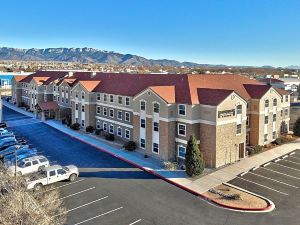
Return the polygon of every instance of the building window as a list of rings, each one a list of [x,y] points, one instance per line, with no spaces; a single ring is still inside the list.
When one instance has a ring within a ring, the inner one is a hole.
[[[273,139],[276,139],[276,131],[273,131],[272,136]]]
[[[107,95],[105,93],[103,96],[103,101],[106,102],[107,102]]]
[[[285,109],[285,116],[288,116],[289,111],[287,110],[289,109]]]
[[[265,108],[268,108],[269,106],[269,100],[265,100]]]
[[[141,128],[145,128],[145,119],[140,119],[140,126]]]
[[[110,95],[110,102],[113,103],[114,101],[114,99],[113,95]]]
[[[53,87],[53,91],[56,91],[56,87],[54,85]]]
[[[153,125],[153,130],[157,132],[159,131],[159,123],[158,122],[154,122]]]
[[[75,110],[78,110],[78,104],[75,104]]]
[[[129,112],[125,112],[125,121],[130,122],[130,113]]]
[[[76,90],[75,95],[75,97],[78,98],[78,92]]]
[[[242,126],[241,124],[237,124],[236,130],[236,134],[241,134]]]
[[[62,97],[61,100],[62,104],[64,101],[64,99]]]
[[[107,116],[107,108],[105,107],[103,107],[103,115],[106,116]]]
[[[60,91],[60,89],[61,88],[57,87],[57,91]]]
[[[100,128],[100,121],[98,120],[97,119],[96,128],[97,129],[99,130]]]
[[[178,124],[178,135],[185,136],[186,136],[186,125],[182,124]]]
[[[250,118],[248,114],[247,116],[246,123],[247,126],[249,126],[250,122]]]
[[[281,117],[283,116],[283,111],[282,109],[280,113]]]
[[[153,147],[152,151],[157,154],[159,153],[159,144],[155,143],[153,143]]]
[[[129,97],[126,97],[125,100],[125,105],[128,106],[130,105],[130,101]]]
[[[100,114],[101,112],[101,107],[99,106],[97,106],[97,114]]]
[[[180,145],[179,147],[178,145],[178,157],[181,158],[185,159],[186,149],[185,147]]]
[[[273,114],[273,122],[277,121],[276,120],[276,116],[277,118],[276,114]]]
[[[117,129],[117,135],[121,137],[122,137],[122,129],[123,128],[119,127]]]
[[[85,98],[85,93],[83,91],[81,94],[81,99],[84,100]]]
[[[85,127],[83,126],[85,126],[85,121],[83,119],[81,122],[81,126]]]
[[[68,98],[66,98],[66,102],[68,105]]]
[[[122,120],[122,111],[120,110],[118,110],[117,115],[118,120]]]
[[[101,99],[101,94],[99,93],[97,93],[97,100],[100,101]]]
[[[242,114],[242,105],[238,105],[236,110],[237,112],[237,114]]]
[[[125,137],[126,139],[130,139],[130,130],[126,129],[125,130]]]
[[[109,133],[113,134],[114,132],[114,127],[111,123],[109,126]]]
[[[145,149],[146,144],[145,139],[141,138],[140,141],[140,148]]]
[[[154,113],[159,113],[159,104],[158,103],[154,103],[153,105],[153,109]]]
[[[123,104],[123,100],[122,96],[118,96],[118,102],[119,104]]]
[[[107,131],[107,123],[104,122],[103,125],[103,130],[106,131]]]
[[[65,91],[66,93],[67,95],[68,93],[68,89],[67,87]]]
[[[64,91],[64,87],[62,87],[61,90],[62,94]]]
[[[287,103],[289,98],[287,94],[285,97],[285,100]]]
[[[277,106],[277,99],[273,99],[273,106]]]
[[[85,107],[86,106],[82,105],[82,112],[85,112]]]
[[[264,142],[267,142],[268,140],[268,134],[264,134]]]
[[[114,116],[114,111],[115,110],[111,109],[109,111],[109,115],[112,119]]]
[[[141,111],[145,111],[146,109],[146,102],[145,101],[141,101],[140,104],[140,109]]]
[[[186,105],[181,104],[179,105],[178,106],[178,114],[181,115],[185,116],[186,114]]]
[[[264,124],[268,124],[268,116],[265,116],[264,123]]]
[[[53,100],[56,101],[56,96],[53,96]]]
[[[60,100],[60,97],[58,95],[57,97],[57,102],[61,101]]]

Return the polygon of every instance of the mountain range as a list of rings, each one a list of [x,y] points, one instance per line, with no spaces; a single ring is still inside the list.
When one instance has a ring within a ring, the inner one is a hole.
[[[110,51],[105,51],[92,48],[54,48],[38,49],[34,48],[28,49],[24,49],[4,47],[0,47],[0,60],[13,60],[36,61],[60,61],[67,62],[90,63],[100,63],[121,65],[148,66],[174,66],[178,67],[183,66],[189,67],[204,66],[210,66],[206,64],[199,64],[191,62],[180,62],[175,60],[161,59],[157,60],[149,59],[139,56],[131,54],[123,54]]]

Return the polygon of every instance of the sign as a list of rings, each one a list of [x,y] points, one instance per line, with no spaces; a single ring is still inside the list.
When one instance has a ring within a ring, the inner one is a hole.
[[[222,118],[226,117],[235,116],[235,109],[230,109],[232,110],[228,110],[220,111],[218,113],[218,118]]]

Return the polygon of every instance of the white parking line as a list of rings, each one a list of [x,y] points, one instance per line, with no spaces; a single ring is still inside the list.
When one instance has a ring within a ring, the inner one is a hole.
[[[281,158],[284,159],[288,157],[287,155],[286,155]]]
[[[58,189],[62,187],[68,186],[82,181],[86,179],[81,179],[73,182],[71,182],[67,184],[55,187],[42,192],[40,193],[44,193],[52,190]]]
[[[295,152],[293,152],[289,154],[290,156],[295,154]]]
[[[285,159],[283,160],[285,161],[296,164],[300,165],[300,163],[295,162]]]
[[[268,170],[272,172],[287,176],[292,178],[300,180],[300,178],[298,177],[297,177],[287,174],[280,172],[267,168],[262,167],[262,169]]]
[[[283,159],[277,159],[273,161],[275,162],[275,163],[280,161],[281,160]]]
[[[272,178],[267,177],[262,175],[250,172],[249,173],[263,178],[274,181],[275,182],[276,182],[289,186],[294,188],[298,188],[298,187],[284,182],[276,180]]]
[[[264,164],[263,167],[265,167],[271,164],[269,161],[268,163]]]
[[[129,225],[133,225],[141,221],[143,219],[141,219],[134,221],[134,222],[129,224]]]
[[[249,182],[254,184],[268,189],[281,194],[284,195],[288,195],[288,194],[277,190],[261,184],[248,180],[241,177],[236,177],[238,178],[247,181],[245,182]]]
[[[64,197],[60,198],[60,200],[68,198],[82,193],[89,191],[93,189],[95,189],[95,187],[92,187],[87,189],[71,194]]]
[[[276,163],[272,163],[286,168],[293,170],[298,171],[300,172],[300,170],[298,169],[297,169],[287,166]]]
[[[247,174],[249,172],[244,172],[239,175],[242,176],[243,176]]]
[[[71,209],[66,211],[65,213],[58,214],[52,217],[56,217],[60,215],[69,213],[70,212],[86,206],[94,203],[105,199],[109,197],[107,196],[100,198],[96,200],[90,202],[77,207]]]
[[[92,220],[103,216],[109,214],[118,210],[122,209],[124,207],[120,207],[109,211],[96,216],[80,222],[73,225],[78,225]]]

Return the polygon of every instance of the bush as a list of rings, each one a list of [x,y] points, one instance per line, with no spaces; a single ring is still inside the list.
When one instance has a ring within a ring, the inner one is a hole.
[[[74,130],[79,130],[80,128],[80,124],[79,123],[75,123],[71,125],[70,128]]]
[[[262,146],[258,145],[255,145],[253,148],[255,154],[256,154],[262,151]]]
[[[96,129],[95,134],[97,135],[101,135],[101,132],[104,130],[102,129]]]
[[[123,147],[127,150],[130,151],[134,151],[137,147],[135,142],[133,141],[127,141],[129,142],[125,143]]]
[[[95,128],[92,126],[87,126],[86,128],[86,132],[90,133],[94,132]]]
[[[114,141],[115,139],[115,138],[114,134],[107,134],[105,137],[106,140],[110,141]]]
[[[276,138],[276,141],[275,139],[274,144],[279,145],[283,144],[282,143],[282,142],[281,138]]]
[[[293,127],[294,136],[295,135],[299,137],[300,137],[300,116],[296,121]]]

